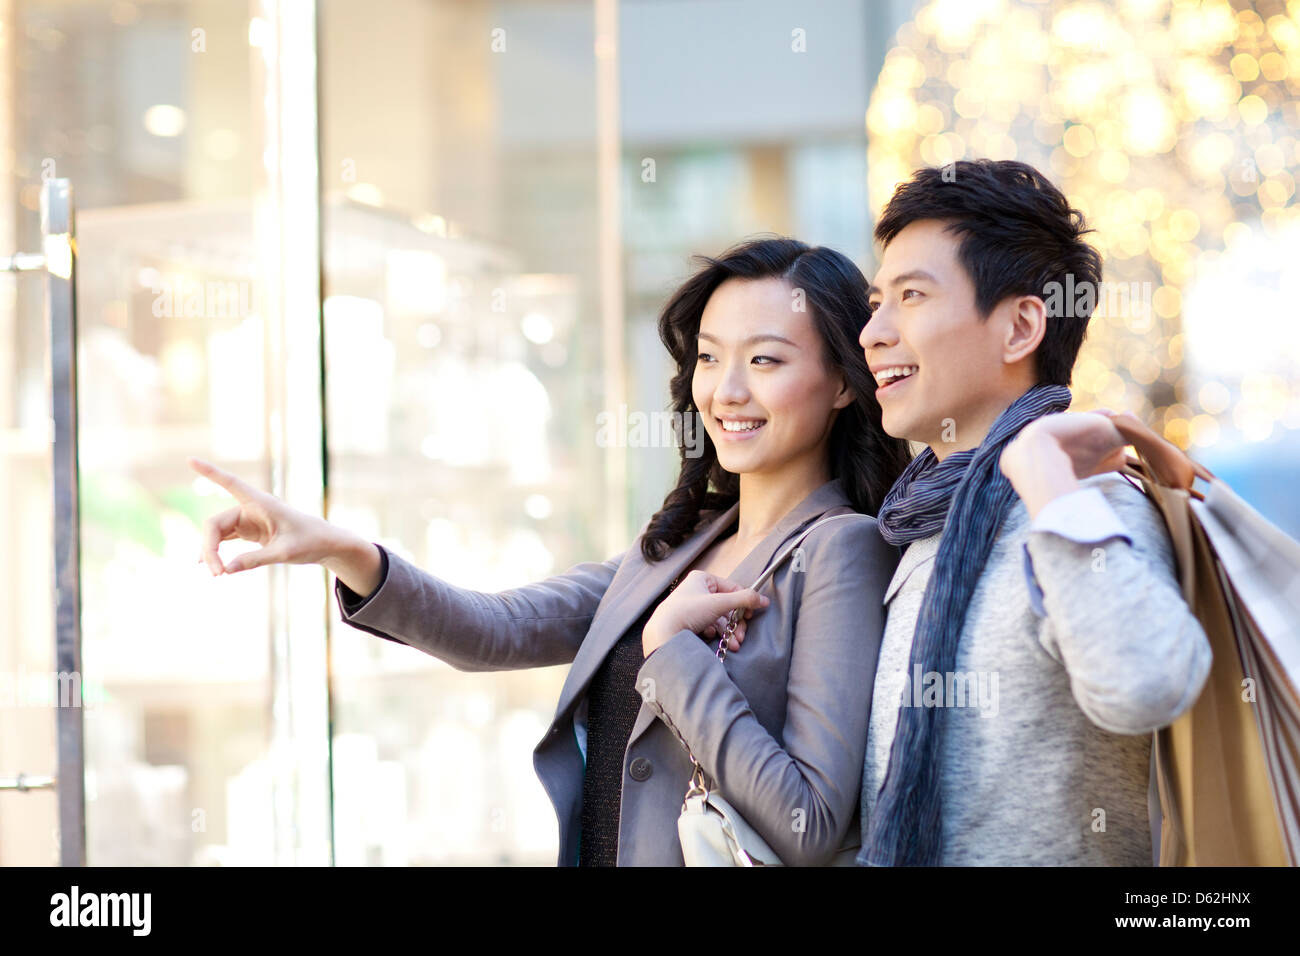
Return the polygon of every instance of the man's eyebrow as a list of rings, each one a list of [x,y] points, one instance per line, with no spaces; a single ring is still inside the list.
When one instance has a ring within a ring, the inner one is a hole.
[[[894,277],[888,284],[895,286],[904,282],[917,280],[926,281],[937,284],[937,280],[930,274],[923,270],[912,270]],[[883,291],[873,283],[868,287],[868,294],[870,294]]]
[[[761,333],[747,338],[741,342],[741,346],[746,346],[758,342],[767,340],[778,341],[796,348],[801,348],[798,344],[782,336],[772,333]],[[714,336],[705,332],[699,332],[697,337],[700,339],[707,339],[714,342],[721,342]]]

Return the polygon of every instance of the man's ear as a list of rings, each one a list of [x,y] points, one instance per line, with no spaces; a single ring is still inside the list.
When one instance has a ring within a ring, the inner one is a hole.
[[[1003,349],[1004,363],[1014,364],[1032,356],[1041,343],[1045,334],[1047,318],[1045,304],[1040,297],[1030,295],[1014,298],[1004,306],[1009,310]]]

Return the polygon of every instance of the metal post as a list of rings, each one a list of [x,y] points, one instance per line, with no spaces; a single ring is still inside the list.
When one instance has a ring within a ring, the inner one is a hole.
[[[67,179],[46,180],[41,193],[41,222],[46,272],[45,312],[50,336],[53,443],[53,482],[55,617],[55,670],[60,676],[57,687],[72,686],[77,699],[55,701],[57,730],[57,788],[60,837],[60,861],[63,866],[85,865],[84,731],[81,694],[82,681],[79,534],[79,485],[77,403],[77,323],[75,283],[76,248],[71,184]]]
[[[263,167],[255,204],[254,227],[265,271],[259,308],[264,334],[267,459],[270,467],[268,490],[289,505],[309,514],[324,514],[324,417],[319,210],[319,158],[315,3],[304,0],[255,0],[253,8],[262,26],[258,39],[260,72],[254,74],[263,120]],[[270,616],[272,699],[270,746],[275,864],[283,866],[324,866],[332,864],[329,675],[325,640],[331,603],[327,576],[319,567],[275,565],[268,569]]]
[[[597,209],[598,217],[598,280],[600,307],[604,410],[617,409],[627,398],[624,321],[625,287],[622,263],[623,247],[620,181],[621,143],[619,43],[619,3],[615,0],[594,0],[595,45]],[[627,507],[629,498],[627,475],[628,454],[622,450],[606,450],[603,460],[605,482],[602,549],[607,552],[620,550],[628,535]]]
[[[44,271],[46,278],[45,316],[51,342],[52,460],[55,609],[55,695],[61,695],[65,686],[73,689],[74,698],[55,697],[57,752],[56,775],[0,774],[0,790],[22,791],[57,789],[61,866],[85,866],[84,729],[82,717],[82,689],[80,610],[79,498],[76,353],[77,347],[75,279],[76,249],[71,184],[66,178],[46,180],[41,191],[42,252],[0,257],[0,271],[25,272]]]

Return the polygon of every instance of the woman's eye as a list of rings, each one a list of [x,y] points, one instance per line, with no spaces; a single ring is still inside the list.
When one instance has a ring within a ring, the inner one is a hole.
[[[778,364],[780,360],[773,357],[767,356],[756,356],[752,361],[757,362],[760,360],[764,360],[768,363],[773,364]]]
[[[707,353],[699,353],[696,361],[704,361],[710,359],[711,355]]]
[[[905,289],[902,296],[904,299],[908,298],[909,293],[915,293],[919,295],[921,294],[919,290],[911,289]]]

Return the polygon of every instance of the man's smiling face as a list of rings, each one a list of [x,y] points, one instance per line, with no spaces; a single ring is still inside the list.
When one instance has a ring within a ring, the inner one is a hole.
[[[887,244],[868,295],[873,314],[858,339],[878,386],[876,395],[882,410],[883,427],[890,435],[929,445],[940,460],[953,451],[976,447],[1000,412],[1033,382],[1026,375],[1033,360],[1008,365],[1006,348],[1016,307],[1015,298],[999,303],[985,319],[978,314],[975,285],[958,257],[960,235],[947,231],[943,221],[930,219],[911,222]]]

